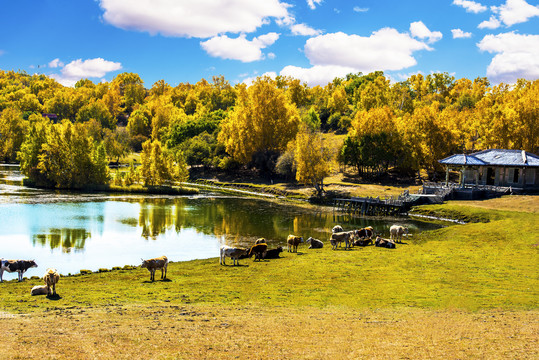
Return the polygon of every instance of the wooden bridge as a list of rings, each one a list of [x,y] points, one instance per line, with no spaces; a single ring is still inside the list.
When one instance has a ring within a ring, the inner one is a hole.
[[[333,206],[333,210],[345,212],[351,214],[375,216],[389,216],[393,215],[406,214],[411,207],[413,202],[412,197],[406,192],[403,194],[396,198],[392,197],[381,199],[379,197],[375,198],[371,197],[356,197],[348,199],[334,199]]]

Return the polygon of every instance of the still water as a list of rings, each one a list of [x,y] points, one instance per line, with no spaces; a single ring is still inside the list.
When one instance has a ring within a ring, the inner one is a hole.
[[[269,201],[207,193],[195,196],[158,196],[87,194],[47,191],[27,188],[21,185],[22,177],[17,167],[0,166],[0,257],[7,259],[35,259],[39,266],[26,272],[26,276],[41,275],[49,267],[56,267],[61,274],[77,273],[82,269],[95,270],[117,266],[140,264],[140,259],[165,255],[172,261],[181,261],[205,258],[218,257],[220,244],[248,246],[261,237],[267,238],[270,248],[285,244],[287,235],[294,234],[302,236],[306,239],[310,236],[324,240],[328,239],[332,227],[339,222],[346,230],[370,225],[387,236],[389,227],[394,223],[406,225],[415,233],[436,227],[431,224],[405,218],[375,219],[353,218],[335,215],[330,211],[320,211],[279,204]],[[4,279],[14,279],[17,275],[4,272]]]

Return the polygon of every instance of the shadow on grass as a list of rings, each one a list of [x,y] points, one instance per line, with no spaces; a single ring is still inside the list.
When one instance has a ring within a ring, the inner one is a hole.
[[[47,299],[56,301],[61,299],[61,296],[57,295],[59,294],[55,294],[53,295],[49,295],[45,296],[47,297]]]

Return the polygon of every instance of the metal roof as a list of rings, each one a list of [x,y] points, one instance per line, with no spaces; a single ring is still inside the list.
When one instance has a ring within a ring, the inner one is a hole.
[[[478,166],[482,165],[501,166],[533,167],[539,167],[539,156],[522,150],[488,149],[468,155],[462,154],[456,154],[439,161],[440,163],[448,165],[473,165]]]

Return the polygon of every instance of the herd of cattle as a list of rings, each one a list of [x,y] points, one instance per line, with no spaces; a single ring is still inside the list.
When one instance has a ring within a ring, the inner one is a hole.
[[[345,231],[339,224],[333,227],[329,241],[334,251],[345,242],[345,249],[349,249],[353,246],[366,246],[374,243],[376,247],[395,248],[395,243],[401,241],[403,236],[408,234],[408,229],[402,226],[394,225],[390,227],[390,239],[383,238],[378,234],[375,238],[375,230],[370,226],[357,230]],[[225,265],[225,257],[232,258],[233,265],[239,265],[239,260],[254,257],[254,260],[271,259],[279,258],[279,254],[284,251],[281,246],[274,249],[268,249],[266,239],[260,238],[249,248],[233,247],[225,245],[220,247],[220,264]],[[4,282],[2,278],[4,271],[13,272],[18,272],[18,280],[23,281],[23,273],[29,269],[38,266],[34,260],[7,260],[1,259],[0,270],[0,282]],[[56,295],[56,285],[60,277],[56,269],[49,268],[43,277],[45,285],[32,287],[31,295]],[[161,279],[166,279],[168,260],[166,256],[146,260],[142,259],[141,267],[150,270],[150,281],[155,281],[155,271],[161,270]],[[303,237],[293,235],[289,235],[287,239],[287,252],[297,252],[298,247],[303,241]],[[305,241],[310,244],[309,249],[323,248],[323,241],[310,237]]]
[[[390,239],[383,238],[378,234],[375,238],[375,230],[370,226],[358,230],[344,231],[341,225],[336,225],[332,230],[331,236],[329,241],[334,251],[345,242],[345,249],[349,249],[353,246],[366,246],[374,243],[375,247],[396,248],[396,242],[400,242],[403,236],[408,234],[408,228],[398,225],[391,226],[390,231]],[[255,260],[268,259],[279,257],[279,253],[284,249],[280,246],[275,249],[268,249],[266,240],[263,238],[256,240],[254,245],[249,248],[233,247],[226,245],[221,246],[220,251],[220,264],[225,265],[225,258],[228,257],[232,259],[234,265],[239,265],[239,260],[255,256]],[[303,242],[303,237],[293,235],[289,235],[287,239],[287,252],[297,252],[298,245]],[[310,237],[305,241],[310,244],[309,249],[313,249],[322,248],[324,245],[323,241]]]

